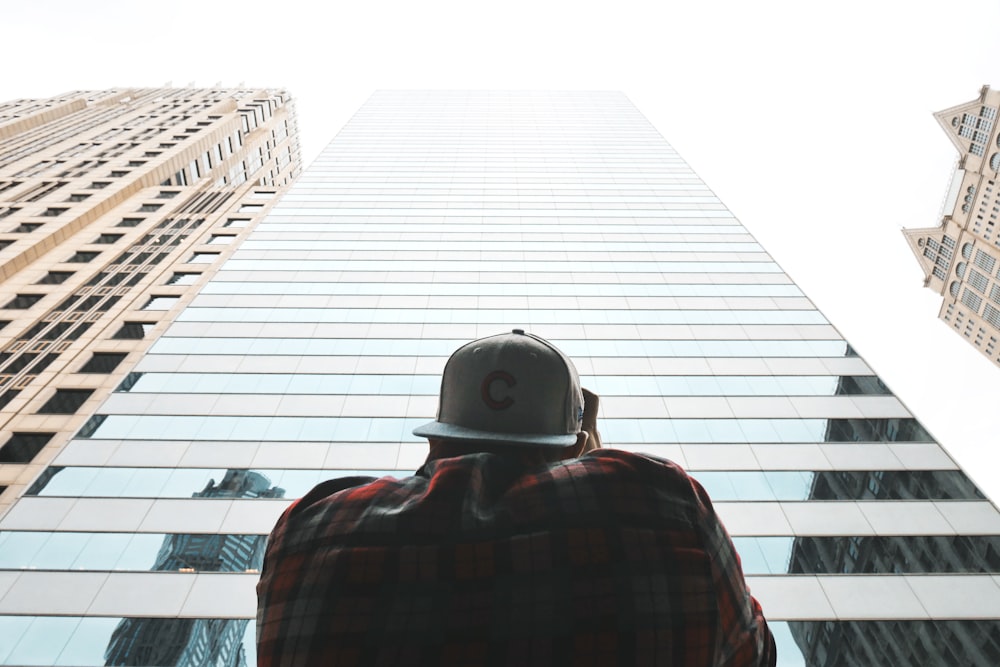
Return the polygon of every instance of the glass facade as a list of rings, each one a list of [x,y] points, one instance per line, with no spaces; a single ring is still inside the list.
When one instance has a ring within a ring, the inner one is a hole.
[[[708,488],[743,557],[750,586],[773,622],[781,665],[1000,664],[1000,515],[773,260],[624,96],[616,93],[381,92],[374,95],[244,242],[0,523],[0,638],[0,664],[253,665],[254,590],[263,538],[291,499],[328,477],[406,475],[421,464],[427,449],[409,430],[434,416],[438,378],[448,355],[464,341],[518,327],[548,338],[574,359],[585,385],[602,395],[601,431],[606,443],[677,460]]]

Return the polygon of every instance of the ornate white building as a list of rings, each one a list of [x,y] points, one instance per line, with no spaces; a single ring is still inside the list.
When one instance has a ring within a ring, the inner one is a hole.
[[[1000,230],[997,226],[1000,215],[1000,136],[998,122],[1000,92],[985,86],[976,100],[933,114],[960,153],[945,201],[940,227],[903,230],[905,235],[925,274],[924,285],[944,297],[938,316],[960,335],[996,364],[1000,364]]]

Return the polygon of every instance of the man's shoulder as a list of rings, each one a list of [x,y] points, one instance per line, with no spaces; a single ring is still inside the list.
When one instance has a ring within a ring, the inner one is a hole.
[[[693,480],[679,465],[669,460],[645,454],[606,448],[592,451],[581,457],[553,464],[543,471],[542,475],[552,475],[558,479],[569,477],[574,479],[587,478],[602,479],[622,484],[648,485],[654,489],[669,489],[677,487],[687,488]]]
[[[561,485],[579,486],[586,479],[597,485],[605,481],[619,484],[650,485],[656,489],[678,485],[686,487],[693,481],[679,465],[671,461],[645,454],[607,448],[594,450],[581,457],[553,462],[531,465],[512,457],[498,454],[478,453],[429,461],[417,473],[417,477],[432,481],[441,488],[470,485],[477,491],[506,489],[511,493],[538,486]]]
[[[621,484],[649,485],[652,489],[667,490],[678,485],[686,488],[693,481],[679,465],[669,460],[646,454],[607,448],[592,451],[581,457],[542,465],[528,466],[501,455],[478,453],[429,461],[412,475],[402,475],[398,478],[347,477],[329,480],[318,485],[294,504],[300,509],[323,500],[340,504],[377,503],[382,499],[391,499],[392,503],[406,502],[406,497],[425,494],[446,495],[452,489],[464,497],[470,489],[480,492],[514,492],[539,485],[579,485],[585,478],[597,483],[607,481]]]
[[[666,474],[687,476],[681,467],[672,461],[652,455],[611,448],[601,448],[589,452],[583,456],[566,462],[571,465],[578,462],[585,464],[589,461],[597,461],[602,466],[614,471],[628,472],[633,471],[649,472],[653,474]]]
[[[600,449],[577,458],[540,465],[527,465],[508,456],[478,453],[429,461],[412,476],[373,478],[340,478],[321,483],[287,510],[278,526],[293,525],[322,533],[392,532],[415,526],[433,532],[430,526],[479,526],[501,527],[558,520],[601,522],[629,518],[636,521],[654,521],[669,517],[688,522],[701,511],[696,483],[676,463],[648,455],[612,449]]]
[[[278,523],[279,526],[292,520],[300,520],[303,516],[314,512],[324,506],[328,506],[333,502],[346,505],[362,505],[368,503],[380,485],[390,482],[396,482],[391,478],[378,478],[362,476],[349,476],[330,479],[318,484],[303,496],[296,500],[286,509]]]
[[[675,503],[697,495],[697,483],[677,464],[668,460],[645,454],[607,448],[592,451],[581,457],[552,465],[540,474],[542,478],[551,477],[556,485],[571,486],[580,492],[589,492],[608,497],[623,496],[635,498],[643,497]]]

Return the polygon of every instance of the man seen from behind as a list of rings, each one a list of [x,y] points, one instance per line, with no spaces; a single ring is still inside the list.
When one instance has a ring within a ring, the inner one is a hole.
[[[737,554],[705,491],[676,464],[650,456],[602,448],[596,426],[597,397],[582,389],[573,363],[548,341],[520,330],[467,343],[450,356],[443,373],[437,420],[413,430],[430,441],[430,455],[415,475],[401,479],[343,478],[323,482],[285,511],[271,534],[258,591],[257,641],[259,667],[326,665],[649,665],[704,667],[775,665],[775,645],[759,605],[748,591]]]

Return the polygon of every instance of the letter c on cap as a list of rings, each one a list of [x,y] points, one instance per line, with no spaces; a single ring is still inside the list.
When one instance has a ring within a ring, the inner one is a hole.
[[[485,404],[492,409],[497,410],[502,410],[508,408],[514,403],[514,399],[509,396],[505,396],[499,399],[495,398],[492,393],[492,387],[494,382],[499,381],[504,383],[508,388],[516,385],[516,381],[508,372],[498,370],[492,372],[485,377],[481,385],[481,396]]]

